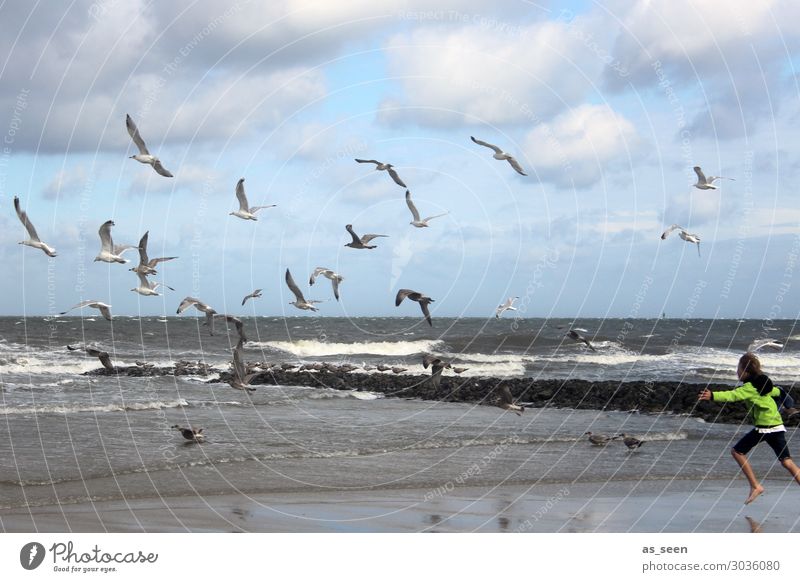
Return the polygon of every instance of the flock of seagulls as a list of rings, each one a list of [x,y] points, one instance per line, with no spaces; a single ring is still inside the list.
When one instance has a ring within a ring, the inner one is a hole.
[[[139,263],[129,270],[137,274],[139,284],[130,290],[144,296],[159,296],[159,287],[175,290],[162,282],[149,281],[148,277],[158,274],[156,268],[160,263],[177,259],[176,256],[149,258],[147,251],[149,230],[142,236],[138,245],[115,244],[112,235],[113,219],[102,224],[98,232],[101,243],[100,251],[94,261],[123,264],[129,263],[122,255],[129,250],[139,250]],[[198,298],[188,296],[182,300],[175,313],[180,314],[191,307],[204,314],[210,335],[214,335],[214,320],[221,318],[235,326],[240,337],[232,354],[232,378],[229,383],[235,389],[253,391],[250,382],[254,374],[248,371],[243,356],[243,348],[246,341],[242,321],[234,316],[220,313]],[[416,228],[427,228],[433,219],[445,216],[447,212],[422,218],[409,189],[391,164],[372,159],[354,159],[358,164],[373,164],[376,171],[386,171],[395,184],[405,189],[405,201],[412,217],[411,225]],[[174,175],[165,168],[159,158],[150,153],[133,119],[126,114],[126,129],[139,153],[129,157],[141,163],[150,165],[157,174],[171,179]],[[28,215],[21,207],[19,197],[14,197],[15,212],[28,234],[28,238],[19,243],[42,251],[49,257],[57,257],[55,249],[41,240]],[[236,183],[235,194],[240,208],[228,214],[244,220],[258,221],[257,212],[277,205],[250,206],[244,187],[244,177]],[[406,298],[417,303],[428,325],[433,326],[429,305],[435,300],[421,292],[409,289],[400,289],[395,298],[395,304],[398,308]],[[285,275],[286,284],[296,299],[289,303],[300,310],[319,311],[315,305],[323,301],[306,299],[287,267]],[[376,250],[375,239],[389,237],[383,234],[358,235],[350,223],[344,227],[353,239],[344,246],[359,250]],[[507,162],[517,174],[528,176],[517,160],[498,146],[470,136],[471,141],[478,145],[492,150],[494,159]],[[340,301],[339,286],[344,280],[343,276],[326,267],[317,267],[309,277],[309,286],[313,286],[319,276],[330,279],[335,300]],[[423,366],[432,370],[431,382],[437,383],[444,369],[451,368],[457,373],[464,371],[441,359],[425,356]],[[86,300],[59,314],[63,315],[74,309],[92,308],[98,310],[106,320],[111,320],[111,306],[98,300]],[[507,386],[498,389],[500,408],[522,414],[524,407],[514,401]],[[586,433],[593,444],[600,445],[620,437],[630,449],[640,447],[642,442],[623,434],[611,437]],[[694,170],[699,180],[693,186],[701,190],[717,189],[715,182],[722,179],[733,179],[720,176],[705,176],[700,167],[695,165]],[[660,235],[664,240],[675,230],[684,241],[696,244],[700,254],[700,236],[687,232],[681,225],[673,224]],[[105,368],[113,369],[108,353],[92,346],[68,347],[72,351],[82,350],[99,359]],[[202,429],[175,427],[188,440],[203,441]],[[517,311],[513,304],[520,297],[511,297],[496,308],[495,315],[499,319],[506,311]],[[595,351],[592,344],[572,328],[565,335]],[[772,340],[763,340],[759,346],[751,346],[753,350],[769,347],[783,346]],[[262,297],[262,289],[257,289],[242,299],[242,307],[248,300]],[[404,372],[405,368],[377,366],[378,371]]]

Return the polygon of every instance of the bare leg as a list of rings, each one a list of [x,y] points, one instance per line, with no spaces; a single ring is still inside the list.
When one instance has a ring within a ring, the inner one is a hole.
[[[800,484],[800,469],[794,462],[791,458],[787,458],[783,460],[782,459],[781,463],[793,477],[798,484]]]
[[[750,487],[750,493],[744,504],[748,504],[755,500],[758,496],[764,492],[764,488],[758,481],[746,456],[737,452],[732,449],[732,455],[738,464],[749,483]],[[795,469],[799,470],[795,464]]]

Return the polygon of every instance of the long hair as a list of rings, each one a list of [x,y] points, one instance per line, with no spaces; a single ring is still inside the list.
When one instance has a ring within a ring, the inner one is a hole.
[[[753,353],[747,352],[740,357],[738,366],[741,373],[741,379],[744,381],[748,381],[762,374],[761,363],[757,356]]]

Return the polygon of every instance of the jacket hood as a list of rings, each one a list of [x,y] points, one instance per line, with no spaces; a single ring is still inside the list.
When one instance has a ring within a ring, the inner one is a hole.
[[[763,374],[760,374],[749,381],[757,390],[762,396],[771,392],[773,388],[773,384],[769,377]]]

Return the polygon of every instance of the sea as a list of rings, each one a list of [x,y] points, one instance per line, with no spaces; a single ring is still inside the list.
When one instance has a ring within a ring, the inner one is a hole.
[[[3,510],[94,501],[213,495],[407,489],[425,498],[459,486],[492,487],[502,484],[602,483],[617,480],[732,479],[739,473],[727,452],[746,427],[711,423],[686,415],[546,408],[526,410],[522,417],[489,405],[385,397],[369,391],[291,386],[259,386],[252,394],[236,390],[210,376],[92,376],[84,373],[101,367],[97,358],[66,350],[66,345],[92,344],[107,350],[118,367],[142,362],[162,367],[179,361],[202,362],[227,370],[237,332],[218,323],[213,337],[201,319],[184,315],[177,317],[122,317],[0,317],[0,524]],[[244,353],[247,362],[289,363],[332,362],[374,366],[382,364],[407,368],[406,374],[424,373],[421,357],[429,353],[456,362],[465,377],[552,379],[627,382],[637,381],[709,383],[725,390],[736,384],[736,361],[754,340],[768,338],[784,343],[783,349],[759,351],[765,370],[778,385],[791,386],[800,373],[800,333],[794,320],[628,319],[436,319],[432,328],[418,318],[365,318],[261,317],[243,319],[248,339]],[[618,440],[603,448],[589,445],[584,432],[635,435],[647,442],[632,454]],[[172,425],[203,427],[206,441],[200,444],[184,440]],[[776,473],[774,458],[766,453],[753,458],[756,471]],[[595,351],[564,336],[572,328],[589,340]],[[789,446],[800,446],[789,428]]]

